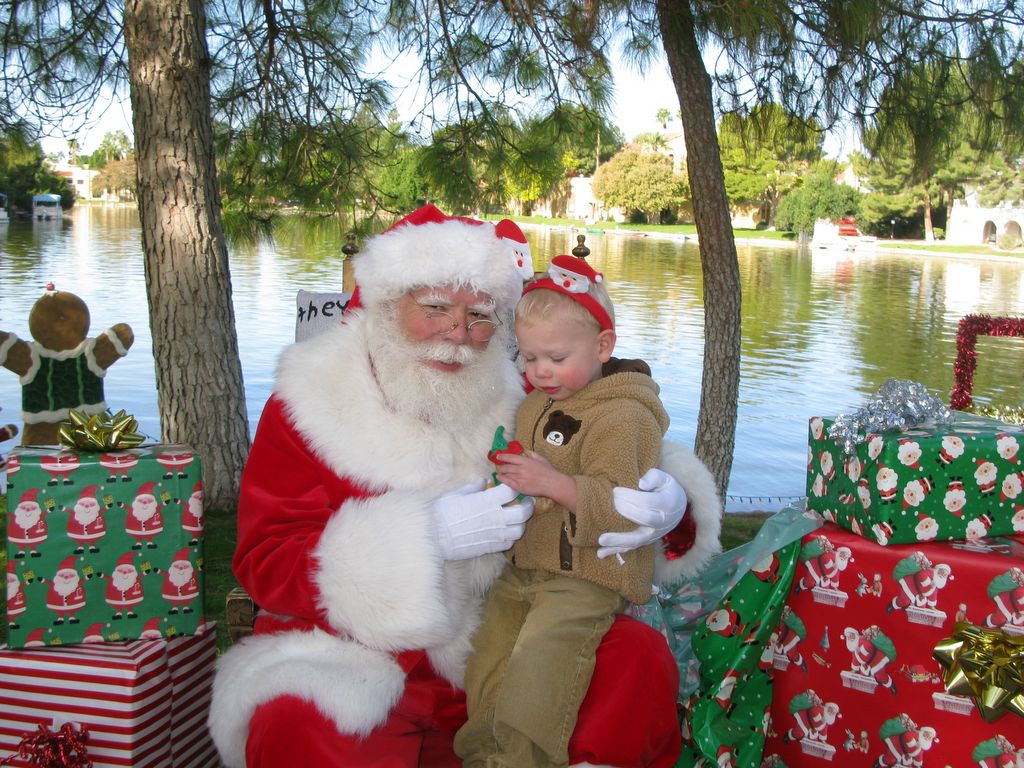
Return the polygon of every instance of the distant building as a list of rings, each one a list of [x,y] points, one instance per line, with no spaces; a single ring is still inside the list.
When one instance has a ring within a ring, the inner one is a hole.
[[[55,168],[55,172],[65,180],[78,199],[90,199],[94,197],[92,185],[95,178],[100,172],[96,170],[89,169],[87,165],[74,165],[62,163]]]
[[[966,245],[996,243],[1003,234],[1016,238],[1021,243],[1024,220],[1024,207],[1004,203],[994,207],[981,206],[976,190],[968,189],[965,199],[955,199],[947,217],[945,239],[947,243]]]

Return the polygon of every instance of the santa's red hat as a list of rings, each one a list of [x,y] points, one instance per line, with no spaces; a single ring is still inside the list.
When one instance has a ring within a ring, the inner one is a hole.
[[[436,207],[428,204],[409,214],[383,233],[370,239],[362,251],[354,257],[354,271],[361,306],[370,306],[399,297],[416,288],[446,285],[489,294],[499,309],[512,309],[521,294],[523,281],[513,261],[506,256],[505,247],[496,235],[493,224],[460,217],[448,217]]]
[[[38,628],[31,631],[27,636],[23,644],[26,647],[45,645],[44,636],[45,629]]]
[[[613,320],[609,313],[593,295],[590,291],[592,286],[603,282],[603,275],[595,271],[586,261],[573,256],[561,255],[555,257],[550,264],[547,277],[530,284],[524,290],[524,295],[535,290],[551,290],[568,296],[588,310],[598,323],[602,331],[614,329]]]
[[[16,563],[12,560],[8,560],[7,565],[7,574],[16,574]]]
[[[104,624],[99,622],[90,626],[85,632],[83,636],[83,642],[87,643],[104,642],[103,630]]]
[[[202,481],[197,481],[194,486],[193,490],[193,494],[199,493],[203,493],[203,486]]]
[[[158,484],[154,481],[150,481],[142,484],[139,488],[136,494],[136,496],[147,494],[155,496],[155,486]]]
[[[513,221],[509,219],[503,219],[496,224],[495,233],[505,246],[520,276],[524,280],[533,279],[534,271],[530,246],[519,226]]]
[[[62,560],[57,570],[58,573],[64,570],[73,570],[77,572],[77,566],[76,568],[77,558],[74,556],[68,556]]]
[[[28,488],[22,495],[19,501],[19,504],[27,501],[31,502],[38,503],[37,495],[41,491],[36,488]]]
[[[190,551],[187,547],[185,548],[179,549],[172,559],[172,563],[181,561],[190,562]]]
[[[96,492],[98,489],[98,485],[89,485],[82,489],[79,495],[79,500],[85,499],[89,499],[96,500]]]
[[[121,555],[117,562],[116,566],[118,567],[124,565],[130,565],[134,566],[134,554],[130,552],[126,552]]]

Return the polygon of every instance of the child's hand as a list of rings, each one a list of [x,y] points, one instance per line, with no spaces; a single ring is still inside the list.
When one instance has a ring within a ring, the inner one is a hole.
[[[500,482],[508,485],[519,493],[534,496],[542,496],[574,509],[575,505],[575,482],[573,478],[555,469],[549,461],[538,454],[530,451],[522,455],[508,454],[503,453],[498,456],[502,463],[498,465],[496,474]]]

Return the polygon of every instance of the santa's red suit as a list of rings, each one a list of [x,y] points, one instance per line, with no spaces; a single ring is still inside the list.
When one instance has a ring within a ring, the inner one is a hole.
[[[142,602],[144,598],[144,594],[141,580],[137,579],[134,583],[125,589],[115,586],[112,581],[108,583],[105,595],[106,602],[111,606],[118,609],[131,607],[137,605]]]
[[[162,589],[162,595],[163,599],[175,606],[186,606],[197,598],[199,594],[199,585],[193,571],[186,581],[177,583],[170,571],[164,577]]]
[[[358,311],[342,325],[291,347],[282,354],[273,395],[265,407],[242,480],[234,572],[261,610],[252,636],[233,647],[219,659],[209,726],[226,766],[338,765],[446,768],[461,765],[452,748],[453,735],[465,719],[464,693],[459,689],[484,593],[506,563],[502,553],[445,562],[438,548],[432,504],[439,496],[490,474],[487,452],[497,425],[510,426],[523,393],[521,376],[511,361],[494,357],[502,372],[494,389],[464,407],[480,411],[461,432],[394,412],[387,406],[371,365],[366,316]],[[597,668],[569,748],[571,761],[622,766],[672,766],[680,751],[680,734],[677,715],[678,669],[663,637],[638,621],[622,617],[616,623],[598,650]],[[670,471],[682,480],[690,467],[705,495],[683,482],[692,503],[715,511],[710,534],[717,540],[717,501],[710,473],[683,450]],[[702,557],[715,545],[698,539]],[[686,568],[683,558],[659,567]]]
[[[47,608],[61,616],[65,614],[72,614],[84,608],[86,600],[84,588],[79,580],[76,587],[71,591],[65,594],[60,593],[53,585],[49,588],[46,601]]]

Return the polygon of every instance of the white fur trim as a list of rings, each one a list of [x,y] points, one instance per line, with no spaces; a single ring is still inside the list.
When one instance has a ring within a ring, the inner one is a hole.
[[[210,732],[225,765],[231,768],[244,768],[246,743],[250,721],[257,707],[280,696],[293,695],[311,702],[344,733],[364,735],[384,721],[404,692],[405,676],[400,666],[388,655],[368,649],[317,630],[248,637],[232,647],[218,660],[208,721]]]
[[[655,562],[655,581],[666,588],[681,579],[695,577],[713,556],[721,551],[720,535],[722,509],[714,477],[701,461],[686,446],[666,440],[663,444],[660,468],[675,478],[685,490],[689,504],[688,514],[693,515],[696,526],[695,540],[692,548],[679,558],[669,561],[659,549]]]
[[[113,345],[115,350],[120,357],[124,357],[127,353],[127,349],[123,344],[116,333],[113,328],[108,328],[103,333]]]
[[[320,593],[320,605],[329,624],[368,646],[387,651],[423,648],[450,639],[452,623],[443,577],[443,561],[438,552],[431,513],[423,497],[404,492],[390,492],[378,497],[346,502],[326,525],[314,554],[320,565],[314,576]]]
[[[522,279],[495,232],[495,226],[488,222],[476,224],[458,220],[417,224],[404,224],[370,239],[354,261],[355,277],[364,306],[399,297],[416,287],[448,285],[467,288],[489,294],[501,310],[511,309],[522,293]]]
[[[9,351],[20,339],[13,333],[9,333],[6,339],[2,342],[0,342],[0,365],[2,365],[6,362]]]

